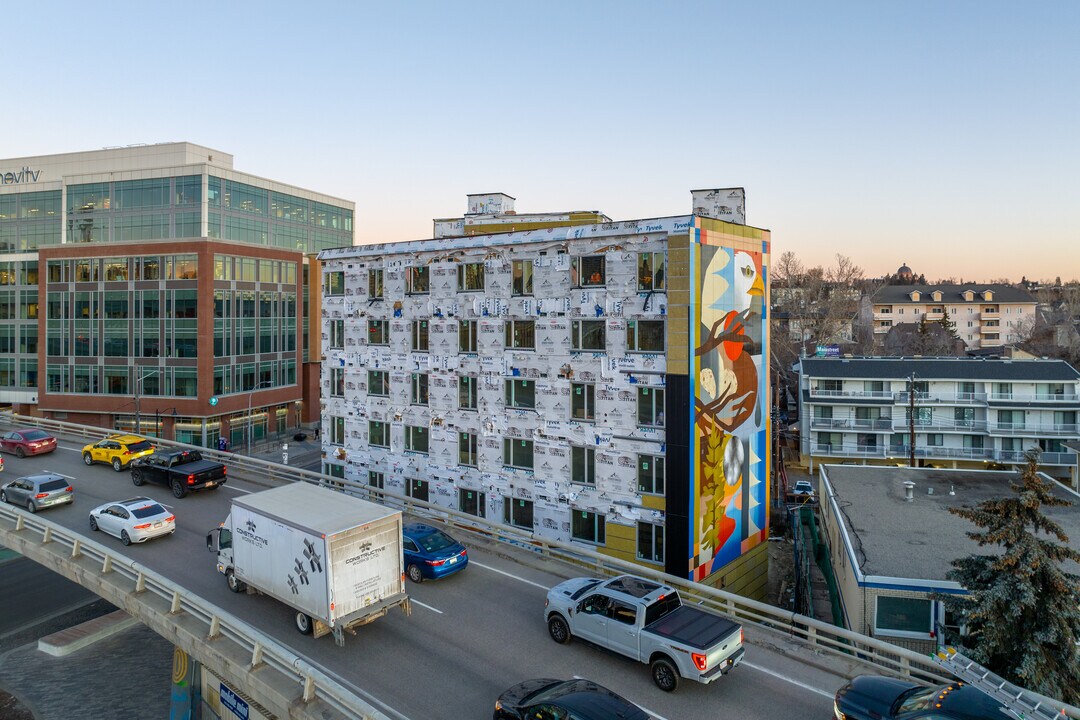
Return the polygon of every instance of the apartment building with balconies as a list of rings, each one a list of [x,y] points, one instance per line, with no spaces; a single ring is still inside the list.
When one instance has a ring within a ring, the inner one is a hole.
[[[874,337],[881,340],[893,326],[903,323],[941,322],[948,318],[959,338],[963,340],[969,349],[997,347],[1018,342],[1027,337],[1035,321],[1037,300],[1024,289],[1004,284],[966,284],[962,285],[889,285],[881,287],[874,295],[872,303]]]
[[[1075,482],[1076,453],[1064,445],[1080,438],[1080,373],[1061,360],[1007,360],[972,358],[844,357],[840,358],[803,358],[800,362],[800,451],[802,462],[810,466],[824,463],[909,464],[913,453],[918,466],[958,468],[1008,468],[1023,465],[1026,451],[1038,449],[1043,471]]]

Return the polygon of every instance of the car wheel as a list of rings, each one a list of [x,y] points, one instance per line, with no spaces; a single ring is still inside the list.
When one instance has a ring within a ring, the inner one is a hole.
[[[232,592],[237,593],[243,592],[246,588],[246,585],[235,577],[233,570],[229,569],[226,573],[226,578],[228,587]]]
[[[295,615],[295,623],[298,631],[304,635],[308,635],[312,633],[313,627],[312,619],[306,614],[298,611]]]
[[[27,500],[27,508],[28,512],[32,513],[36,513],[37,508],[33,500]]]
[[[552,615],[548,621],[548,626],[549,634],[554,641],[560,644],[566,644],[570,642],[571,634],[567,623],[565,619],[559,615]]]
[[[25,458],[25,450],[20,446],[16,448],[16,452],[15,453],[18,458]]]
[[[119,458],[113,458],[112,465],[113,469],[117,472],[121,472],[124,468],[123,464]]]
[[[658,658],[651,663],[650,667],[653,679],[657,687],[666,692],[672,692],[678,687],[679,681],[679,675],[677,670],[671,661],[666,658]]]
[[[183,484],[179,480],[174,480],[171,485],[172,494],[179,499],[185,497],[187,493],[187,491]]]
[[[2,491],[0,491],[0,502],[7,503],[7,499],[6,492]]]
[[[131,540],[126,530],[121,532],[121,541],[124,546],[128,546],[131,544]]]
[[[89,518],[89,526],[92,531],[98,531],[99,529],[98,524],[95,517],[91,515]]]
[[[91,454],[88,452],[83,452],[83,460],[84,464],[88,466],[92,465],[93,461]]]
[[[138,469],[133,469],[131,475],[132,482],[136,486],[140,486],[144,484],[144,480],[143,478],[142,471]]]
[[[410,580],[415,583],[421,583],[424,578],[421,568],[415,564],[410,564],[407,569],[407,573]]]

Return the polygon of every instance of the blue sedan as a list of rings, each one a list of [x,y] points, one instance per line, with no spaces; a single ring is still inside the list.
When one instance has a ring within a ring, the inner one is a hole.
[[[404,563],[409,579],[417,583],[424,580],[441,578],[464,569],[469,562],[466,548],[447,534],[430,525],[419,523],[407,523],[403,528]]]

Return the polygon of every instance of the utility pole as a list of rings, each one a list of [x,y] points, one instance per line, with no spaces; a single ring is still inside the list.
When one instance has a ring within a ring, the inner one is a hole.
[[[913,468],[916,467],[915,450],[915,374],[913,370],[910,376],[909,383],[909,449],[910,455],[909,462],[909,466]]]

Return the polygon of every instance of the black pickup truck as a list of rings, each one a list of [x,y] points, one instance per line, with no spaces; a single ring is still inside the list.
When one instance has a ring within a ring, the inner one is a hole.
[[[140,486],[147,481],[169,486],[175,497],[182,498],[190,491],[216,488],[226,483],[226,467],[218,462],[204,459],[198,451],[160,449],[149,455],[138,459],[132,462],[131,474],[133,485]]]

